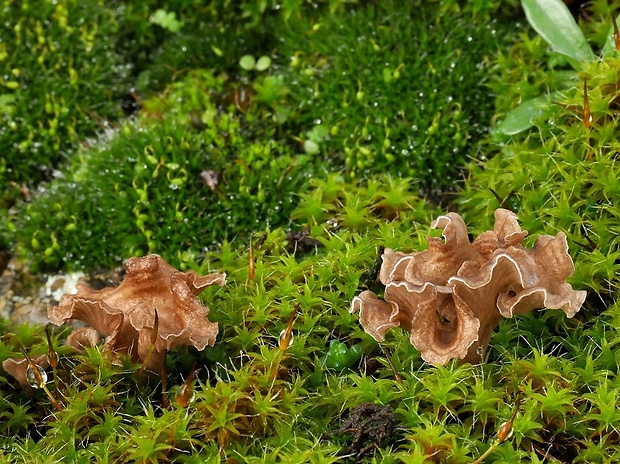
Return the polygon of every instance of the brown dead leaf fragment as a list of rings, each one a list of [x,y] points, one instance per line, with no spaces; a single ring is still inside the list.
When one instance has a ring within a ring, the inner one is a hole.
[[[388,328],[400,326],[411,333],[410,341],[421,353],[423,359],[432,364],[444,364],[455,357],[465,362],[481,362],[493,331],[502,319],[526,313],[538,308],[562,309],[568,317],[573,317],[585,300],[586,291],[575,291],[565,280],[574,273],[574,266],[568,251],[566,236],[561,232],[554,236],[543,235],[538,237],[533,248],[527,249],[521,245],[528,233],[519,227],[515,213],[504,209],[496,209],[494,230],[481,233],[472,243],[469,239],[466,225],[457,213],[449,213],[436,219],[430,227],[443,229],[443,239],[430,237],[425,251],[408,254],[385,249],[379,279],[386,287],[383,302],[372,291],[364,291],[352,301],[351,312],[360,311],[360,321],[365,331],[378,341],[383,341]]]
[[[94,290],[83,284],[78,284],[77,294],[64,294],[58,306],[48,308],[48,317],[57,326],[75,318],[87,323],[105,338],[104,348],[117,353],[131,354],[133,359],[145,360],[150,348],[156,309],[158,314],[158,327],[153,352],[148,360],[147,367],[157,372],[161,369],[165,353],[181,345],[190,345],[200,350],[213,345],[218,332],[217,324],[208,321],[209,308],[200,302],[197,297],[208,285],[225,285],[226,274],[213,274],[198,277],[194,271],[181,272],[169,265],[158,255],[153,254],[142,258],[131,258],[126,262],[124,279],[119,286]]]

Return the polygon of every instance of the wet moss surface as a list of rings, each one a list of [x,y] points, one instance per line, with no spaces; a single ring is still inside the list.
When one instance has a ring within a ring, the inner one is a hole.
[[[122,114],[118,100],[122,94],[129,91],[131,65],[124,60],[114,41],[120,26],[115,9],[97,1],[75,2],[18,2],[4,1],[1,7],[4,20],[1,27],[3,39],[0,55],[3,71],[1,84],[3,91],[0,100],[0,180],[4,184],[11,182],[26,183],[31,186],[44,179],[48,179],[79,143],[104,128],[107,120],[116,119]]]
[[[372,173],[393,172],[416,178],[427,192],[437,189],[449,189],[459,177],[459,170],[473,153],[476,142],[487,133],[493,110],[493,96],[485,85],[491,58],[500,47],[508,43],[516,25],[504,18],[465,22],[457,15],[441,12],[439,5],[412,5],[399,9],[396,2],[374,2],[363,8],[356,8],[343,15],[324,15],[299,23],[289,23],[286,36],[281,38],[284,82],[290,87],[291,124],[307,138],[313,141],[352,178],[362,178]]]
[[[96,148],[82,150],[70,160],[61,178],[48,185],[16,220],[15,227],[27,233],[16,236],[18,253],[27,256],[35,268],[110,266],[129,255],[159,252],[169,258],[175,255],[191,259],[227,239],[248,237],[247,233],[288,224],[290,212],[311,178],[323,178],[328,171],[342,171],[350,179],[388,172],[413,178],[418,188],[428,194],[453,189],[459,172],[478,139],[487,131],[493,97],[485,88],[486,64],[502,42],[506,42],[507,27],[494,20],[478,24],[462,21],[463,27],[457,29],[458,16],[442,13],[437,5],[404,9],[393,2],[353,9],[339,20],[326,9],[283,22],[281,16],[266,16],[264,28],[272,30],[270,47],[265,46],[263,57],[274,63],[266,69],[244,69],[238,62],[256,47],[227,48],[228,67],[189,70],[181,66],[213,65],[221,59],[201,46],[177,45],[185,51],[174,54],[178,64],[163,58],[167,49],[174,50],[185,28],[196,27],[191,21],[178,31],[176,36],[153,52],[153,60],[137,78],[159,88],[152,76],[156,69],[177,69],[175,81],[166,88],[163,96],[140,100],[144,107],[137,120],[117,127],[109,143],[103,135]],[[216,188],[199,180],[206,175],[218,180]],[[212,37],[229,41],[231,32],[225,30]],[[204,20],[216,21],[205,12]],[[334,35],[320,33],[321,27]],[[255,27],[248,34],[261,33]]]

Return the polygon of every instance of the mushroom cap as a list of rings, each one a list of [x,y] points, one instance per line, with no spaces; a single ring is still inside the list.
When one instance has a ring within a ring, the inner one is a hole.
[[[573,317],[585,300],[586,292],[574,290],[565,280],[574,273],[574,266],[568,251],[566,236],[560,232],[555,236],[539,235],[533,248],[527,249],[521,245],[528,233],[520,229],[515,213],[499,208],[495,213],[495,229],[481,233],[474,241],[470,242],[465,224],[459,214],[451,213],[439,217],[431,224],[432,228],[443,228],[443,240],[432,237],[428,239],[428,250],[408,254],[385,248],[379,278],[385,286],[384,301],[371,292],[366,290],[352,300],[351,312],[360,311],[360,321],[365,331],[378,341],[384,341],[387,329],[398,326],[410,332],[411,343],[420,351],[423,359],[432,364],[444,364],[454,357],[469,362],[480,361],[495,328],[502,319],[525,313],[538,308],[562,309],[568,317]]]
[[[99,332],[95,328],[86,326],[88,327],[81,327],[74,330],[67,336],[66,344],[74,349],[79,352],[83,352],[85,347],[92,347],[96,346],[100,339]]]
[[[125,277],[119,286],[95,290],[83,284],[78,285],[77,294],[63,296],[58,306],[48,308],[48,317],[55,324],[59,325],[71,319],[82,320],[106,337],[104,347],[117,352],[131,353],[134,358],[145,359],[150,350],[156,310],[158,315],[157,335],[154,348],[158,355],[149,357],[148,367],[157,368],[163,361],[164,353],[181,345],[191,345],[200,350],[214,344],[218,331],[217,324],[208,320],[209,308],[198,300],[197,296],[209,285],[225,285],[226,274],[214,274],[199,276],[193,271],[184,272],[176,270],[158,255],[153,254],[145,257],[131,258],[125,264]]]

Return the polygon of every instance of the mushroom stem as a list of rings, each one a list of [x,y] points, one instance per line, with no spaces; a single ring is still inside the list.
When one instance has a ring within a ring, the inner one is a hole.
[[[153,326],[151,332],[149,349],[141,367],[136,374],[136,376],[141,375],[148,365],[150,359],[155,348],[155,344],[157,340],[157,338],[159,327],[159,316],[156,307],[154,310],[154,321]]]

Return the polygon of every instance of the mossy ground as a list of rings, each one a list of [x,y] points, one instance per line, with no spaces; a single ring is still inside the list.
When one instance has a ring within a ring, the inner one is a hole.
[[[617,379],[620,312],[617,304],[619,223],[616,113],[618,57],[594,63],[579,76],[588,80],[593,123],[589,130],[582,124],[583,86],[567,86],[551,120],[511,140],[488,135],[490,125],[524,96],[556,87],[562,67],[527,30],[510,46],[507,20],[515,11],[487,1],[460,10],[457,3],[379,2],[357,5],[285,2],[278,11],[252,0],[232,6],[226,2],[120,3],[113,9],[96,2],[80,2],[83,20],[62,14],[69,1],[24,15],[9,2],[3,8],[11,19],[2,26],[17,34],[16,25],[31,21],[38,47],[57,47],[52,62],[64,63],[50,79],[61,79],[45,117],[37,113],[7,139],[0,174],[4,189],[0,206],[0,244],[36,270],[110,267],[134,255],[157,252],[178,268],[228,272],[228,284],[203,294],[220,329],[217,345],[202,352],[183,348],[168,355],[168,386],[129,362],[115,366],[95,347],[78,356],[62,344],[69,329],[55,329],[51,339],[62,359],[50,388],[64,407],[56,412],[43,391],[22,391],[12,379],[0,375],[0,457],[12,462],[165,462],[473,462],[493,444],[495,435],[517,407],[513,437],[497,447],[485,462],[615,462],[620,447]],[[541,311],[503,322],[493,336],[485,364],[432,367],[423,362],[403,331],[393,330],[380,346],[364,332],[348,306],[359,290],[376,287],[372,270],[382,246],[408,252],[424,249],[430,221],[445,210],[447,197],[476,235],[490,226],[493,210],[501,205],[513,209],[530,236],[565,231],[577,266],[572,285],[590,292],[584,309],[571,320],[558,311]],[[337,433],[348,414],[365,401],[388,406],[398,426],[391,443],[377,447],[365,441],[355,450],[351,435]],[[0,106],[4,118],[28,118],[27,106],[52,96],[49,83],[30,85],[42,65],[23,60],[17,43],[3,59],[22,64]],[[20,354],[20,342],[34,355],[49,351],[43,327],[0,323],[0,361]],[[194,382],[195,395],[186,407],[174,398],[194,362],[200,369]],[[141,110],[132,119],[122,120],[122,89],[136,87]],[[602,2],[594,2],[587,32],[600,46],[605,14]],[[61,29],[78,33],[75,49],[66,52],[50,38]],[[268,69],[243,69],[238,62],[244,54],[271,57]],[[22,151],[32,134],[42,137],[35,159]],[[112,61],[101,67],[77,63],[90,53]],[[468,158],[473,161],[457,194],[453,186]],[[292,344],[281,348],[279,340],[292,320]],[[89,104],[95,106],[104,126],[87,117]],[[82,41],[107,27],[87,51]],[[52,169],[60,172],[52,182],[37,184]],[[56,123],[70,138],[49,133]]]

